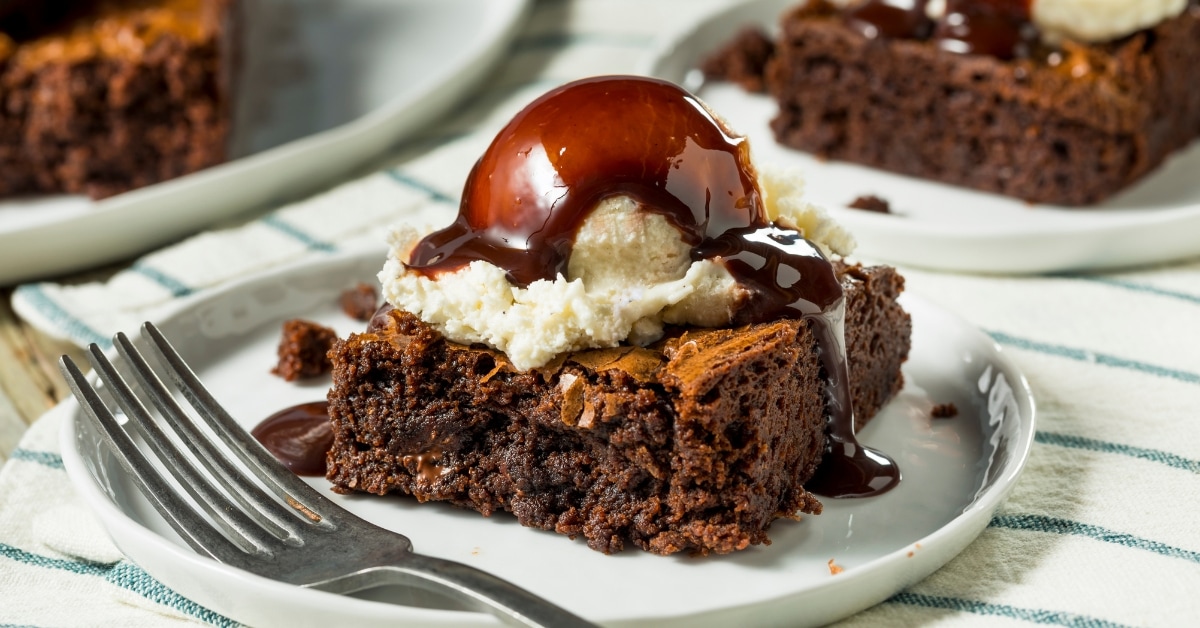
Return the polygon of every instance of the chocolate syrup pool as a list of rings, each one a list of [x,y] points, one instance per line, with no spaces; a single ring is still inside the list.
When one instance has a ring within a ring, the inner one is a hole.
[[[290,470],[298,475],[324,476],[326,471],[326,455],[333,442],[333,436],[328,414],[328,402],[322,401],[301,404],[284,409],[270,416],[252,430],[252,435]]]
[[[412,251],[408,269],[433,277],[481,259],[507,271],[510,281],[521,286],[564,274],[576,233],[592,208],[608,197],[623,195],[634,198],[645,210],[661,214],[680,231],[693,260],[718,259],[752,295],[736,310],[732,324],[748,324],[786,318],[805,318],[815,333],[827,376],[830,444],[821,466],[805,488],[830,498],[881,494],[900,482],[900,470],[887,456],[859,445],[855,437],[844,341],[845,296],[832,265],[811,242],[768,221],[746,139],[728,132],[697,98],[671,83],[642,77],[597,77],[574,82],[548,92],[520,112],[498,135],[474,167],[464,189],[458,218],[449,227],[426,236]]]

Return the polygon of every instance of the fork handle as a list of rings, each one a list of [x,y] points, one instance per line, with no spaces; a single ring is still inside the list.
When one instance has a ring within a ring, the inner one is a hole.
[[[596,625],[513,584],[489,573],[461,563],[409,552],[393,564],[371,567],[333,579],[307,586],[334,593],[348,593],[383,585],[414,586],[445,595],[478,611],[490,613],[506,624],[533,627],[595,628]]]

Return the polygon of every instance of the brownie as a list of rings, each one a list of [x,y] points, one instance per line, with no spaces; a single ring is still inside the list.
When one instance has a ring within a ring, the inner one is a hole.
[[[342,292],[339,296],[339,304],[343,312],[348,316],[361,321],[369,321],[378,309],[378,296],[375,287],[369,284],[360,282],[353,287]]]
[[[231,111],[235,0],[91,0],[82,2],[25,3],[40,8],[0,13],[0,196],[45,193],[76,193],[101,198],[199,170],[226,160]]]
[[[856,198],[846,206],[846,207],[879,213],[891,213],[890,201],[874,195],[863,195]]]
[[[826,383],[813,333],[803,320],[783,320],[729,329],[674,329],[653,346],[587,350],[560,356],[544,367],[523,372],[513,369],[503,354],[485,347],[452,343],[408,312],[391,310],[378,316],[366,332],[339,341],[332,350],[333,384],[328,396],[334,443],[328,454],[327,475],[337,492],[402,493],[424,501],[445,501],[483,513],[510,512],[524,525],[585,539],[589,547],[609,554],[630,543],[653,553],[726,553],[766,542],[771,521],[821,511],[821,503],[803,487],[820,462],[827,442]],[[860,424],[875,414],[902,386],[900,367],[910,348],[911,321],[896,301],[904,280],[890,267],[840,267],[847,300],[846,327],[852,397]]]
[[[835,7],[818,0],[784,14],[774,54],[765,69],[765,81],[780,110],[771,124],[778,142],[826,158],[855,162],[895,172],[1017,197],[1026,201],[1074,206],[1097,203],[1133,183],[1200,134],[1200,11],[1195,1],[1181,14],[1154,27],[1108,43],[1086,45],[1064,42],[1061,48],[1015,59],[943,51],[934,42],[914,39],[869,38],[849,26]]]
[[[703,62],[701,69],[706,78],[717,79],[735,83],[748,91],[761,93],[767,89],[764,80],[765,67],[774,53],[774,43],[761,29],[747,28],[742,30],[730,41]]]
[[[337,334],[333,329],[314,322],[302,319],[292,319],[284,322],[282,326],[281,339],[277,349],[278,362],[271,372],[288,381],[317,376],[328,372],[332,365],[327,355],[337,339]]]

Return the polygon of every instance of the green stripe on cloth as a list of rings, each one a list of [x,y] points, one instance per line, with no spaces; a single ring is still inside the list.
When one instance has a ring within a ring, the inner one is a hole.
[[[132,563],[123,561],[113,566],[105,578],[106,581],[139,594],[145,598],[216,626],[233,628],[241,624],[212,611],[182,596],[159,582],[143,570]]]
[[[406,186],[429,195],[432,200],[443,203],[452,204],[456,204],[458,199],[452,198],[426,183],[415,178],[408,174],[396,169],[390,169],[386,172],[392,179]]]
[[[1056,276],[1103,284],[1128,290],[1176,299],[1195,304],[1200,304],[1200,296],[1183,292],[1159,288],[1155,286],[1111,278],[1064,273]]]
[[[1043,609],[1032,609],[951,597],[926,595],[907,592],[902,592],[888,599],[887,602],[929,608],[966,612],[975,614],[1002,617],[1038,624],[1064,626],[1075,628],[1125,628],[1125,625],[1077,614]]]
[[[1016,514],[995,516],[989,523],[989,527],[1077,536],[1151,552],[1173,558],[1178,558],[1200,564],[1200,553],[1168,545],[1157,541],[1107,529],[1100,526],[1064,519],[1038,515]]]
[[[50,468],[63,469],[63,461],[61,456],[55,453],[47,452],[33,451],[21,448],[15,448],[9,457],[14,460],[20,460],[40,464]]]
[[[656,41],[654,37],[646,35],[607,33],[542,33],[519,38],[514,44],[513,49],[517,51],[544,50],[555,50],[571,46],[584,45],[601,45],[637,48],[647,48],[653,45]]]
[[[81,575],[101,577],[107,582],[140,595],[147,599],[213,625],[228,628],[238,627],[239,623],[206,608],[180,595],[159,582],[139,567],[127,561],[122,561],[112,565],[104,565],[80,561],[53,558],[32,553],[0,542],[0,557],[36,567],[61,570]]]
[[[1175,468],[1200,474],[1200,460],[1192,460],[1164,451],[1137,447],[1071,435],[1043,431],[1039,430],[1035,434],[1035,442],[1048,445],[1122,455],[1158,463]]]
[[[272,214],[261,218],[260,222],[277,230],[306,245],[309,249],[326,252],[332,252],[337,249],[334,245],[319,239],[309,234],[285,221],[276,215]]]
[[[194,291],[181,281],[167,274],[160,270],[150,266],[141,259],[133,264],[129,269],[144,276],[170,291],[173,296],[178,297],[182,297],[190,294]]]
[[[94,343],[105,349],[112,348],[111,339],[106,338],[72,315],[57,302],[50,298],[43,289],[41,284],[27,284],[18,287],[14,292],[14,296],[18,295],[28,300],[35,309],[68,335],[83,344]]]
[[[103,576],[111,570],[110,566],[80,561],[53,558],[32,553],[0,542],[0,556],[18,562],[38,567],[67,571],[83,575],[96,576]]]
[[[1200,374],[1161,366],[1088,350],[1042,342],[1014,336],[998,331],[989,331],[988,333],[997,343],[1036,352],[1079,361],[1126,369],[1160,377],[1173,379],[1187,383],[1200,384]]]

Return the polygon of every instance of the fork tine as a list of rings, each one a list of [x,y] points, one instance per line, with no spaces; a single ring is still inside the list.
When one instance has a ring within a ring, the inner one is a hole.
[[[342,510],[290,471],[236,422],[207,389],[162,333],[151,322],[145,322],[142,328],[160,358],[167,367],[167,374],[192,405],[197,408],[199,414],[236,456],[254,472],[277,495],[293,508],[312,521],[326,523],[329,517],[336,515]]]
[[[203,508],[212,516],[214,523],[247,551],[259,552],[278,545],[278,539],[245,514],[220,491],[215,489],[208,478],[196,468],[158,426],[152,416],[99,347],[93,343],[89,348],[88,357],[100,380],[105,383],[120,407],[145,438],[147,446],[179,484]],[[159,474],[150,467],[150,471]]]
[[[175,531],[196,551],[223,561],[229,556],[244,554],[242,550],[217,531],[209,521],[198,513],[158,472],[121,426],[96,391],[70,357],[61,356],[60,368],[69,386],[84,411],[109,445],[113,453],[141,492]]]
[[[130,365],[138,382],[170,426],[193,455],[223,486],[227,494],[242,506],[241,510],[274,535],[290,543],[298,544],[301,522],[293,511],[284,507],[268,495],[260,486],[249,480],[245,473],[233,466],[223,452],[215,446],[211,440],[197,429],[191,416],[182,409],[165,385],[138,350],[122,331],[114,337],[114,346]]]

